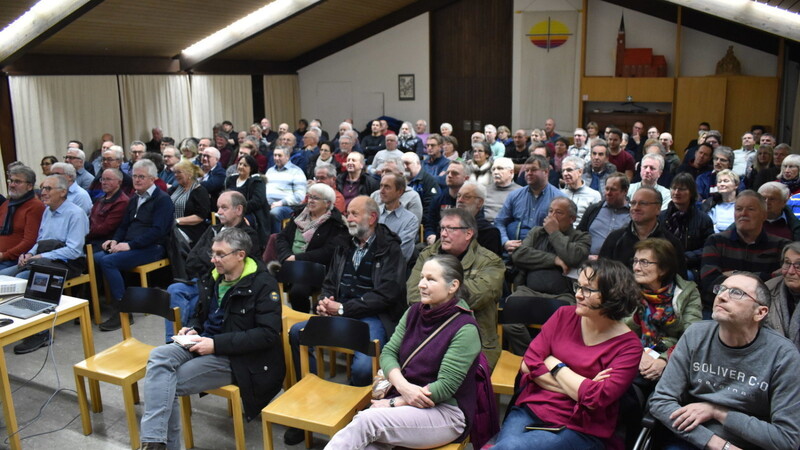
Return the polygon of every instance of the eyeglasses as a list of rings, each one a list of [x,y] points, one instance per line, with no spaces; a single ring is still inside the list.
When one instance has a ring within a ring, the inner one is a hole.
[[[325,201],[325,199],[321,197],[313,195],[308,195],[307,197],[310,202],[312,200],[317,201]]]
[[[29,182],[24,180],[14,179],[8,179],[7,182],[7,184],[11,185],[28,184]]]
[[[58,187],[45,186],[41,186],[40,189],[43,192],[49,192],[53,190],[54,189],[58,189]]]
[[[209,259],[212,261],[216,260],[219,261],[230,255],[239,251],[240,250],[234,250],[226,254],[217,254],[210,252],[208,254]]]
[[[633,200],[635,201],[630,201],[629,204],[632,207],[642,206],[655,205],[661,205],[661,202],[655,201],[650,202],[642,201],[637,201]]]
[[[132,154],[142,154],[145,152],[140,150],[138,151],[131,151]]]
[[[785,260],[782,265],[782,269],[787,271],[791,268],[793,267],[795,271],[795,272],[800,273],[800,261],[798,262],[792,263],[791,261]]]
[[[477,198],[477,196],[469,194],[457,194],[456,199],[469,200],[471,200]]]
[[[106,178],[104,177],[100,179],[101,182],[105,182],[122,181],[115,178]]]
[[[201,159],[204,159],[211,158],[211,155],[203,154],[202,156],[201,154]]]
[[[563,167],[562,172],[566,173],[570,173],[579,169],[574,168],[564,168]]]
[[[451,233],[457,230],[465,230],[470,228],[468,227],[459,227],[443,226],[441,227],[440,228],[440,232],[445,233],[443,232]]]
[[[136,180],[144,180],[150,177],[149,175],[133,174],[131,177]]]
[[[119,160],[119,158],[111,157],[105,157],[101,159],[103,160],[101,161],[106,162],[111,162]]]
[[[594,289],[589,287],[583,286],[576,282],[573,282],[573,288],[576,294],[580,292],[583,297],[587,297],[595,293],[599,293],[601,291],[598,289]]]
[[[746,297],[751,299],[757,303],[759,303],[756,298],[738,288],[731,288],[724,285],[715,285],[712,290],[715,295],[720,295],[725,292],[728,292],[728,297],[733,300],[740,301]]]
[[[76,156],[67,155],[62,158],[66,161],[69,161],[75,159],[81,159]]]
[[[645,269],[649,267],[652,264],[657,264],[657,262],[655,261],[650,261],[646,259],[640,259],[634,258],[632,262],[632,266],[637,266],[635,265],[639,264],[641,268]]]

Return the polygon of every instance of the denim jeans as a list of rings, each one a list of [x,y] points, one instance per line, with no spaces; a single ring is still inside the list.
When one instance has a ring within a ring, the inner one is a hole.
[[[15,272],[10,269],[12,268],[16,269],[17,267],[17,261],[13,261],[9,260],[7,261],[0,261],[0,273],[1,275],[5,275],[14,276]]]
[[[541,421],[537,421],[531,413],[529,413],[526,406],[514,406],[504,422],[493,450],[518,449],[570,449],[583,450],[596,449],[601,450],[605,448],[604,444],[599,438],[565,428],[561,431],[555,432],[540,430],[526,430],[527,426],[538,424],[542,425]]]
[[[119,300],[123,297],[125,290],[124,281],[121,272],[123,270],[129,270],[137,266],[156,261],[164,257],[164,248],[160,245],[150,247],[115,253],[108,253],[104,251],[98,251],[94,253],[94,260],[96,266],[105,278],[109,285],[109,289],[114,300]]]
[[[199,298],[199,289],[197,285],[198,279],[194,278],[195,284],[177,283],[172,284],[166,289],[170,296],[170,308],[179,307],[182,325],[186,326],[190,318],[193,317],[196,310]],[[171,321],[165,319],[166,342],[170,344],[173,333],[173,325]]]
[[[355,386],[367,386],[372,384],[372,368],[371,357],[365,354],[359,352],[355,352],[353,358],[351,368],[351,384]],[[296,324],[291,327],[289,334],[291,349],[296,372],[299,379],[301,373],[300,368],[299,339],[300,330],[308,323],[304,321]],[[387,339],[386,332],[381,321],[377,316],[357,319],[368,324],[370,331],[370,340],[378,339],[382,348]],[[311,373],[316,373],[316,359],[313,352],[313,348],[309,348],[309,364]]]
[[[150,353],[143,388],[144,409],[141,422],[141,441],[166,443],[168,449],[180,450],[181,443],[180,411],[178,397],[197,393],[227,385],[232,383],[232,375],[228,356],[211,355],[197,356],[177,344],[168,344],[157,347]]]
[[[282,229],[281,225],[283,220],[291,217],[292,212],[292,208],[287,206],[282,206],[270,209],[271,225],[271,233],[279,233]]]

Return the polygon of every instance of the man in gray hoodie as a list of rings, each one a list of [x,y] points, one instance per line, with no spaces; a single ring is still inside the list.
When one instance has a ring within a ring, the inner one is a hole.
[[[800,386],[797,382],[797,375],[800,371],[800,354],[790,341],[762,324],[769,311],[771,299],[767,288],[757,275],[746,272],[736,272],[714,288],[713,321],[705,321],[694,324],[684,333],[673,353],[651,399],[651,413],[674,434],[662,440],[676,440],[677,448],[690,447],[726,450],[740,448],[796,449],[800,444]]]

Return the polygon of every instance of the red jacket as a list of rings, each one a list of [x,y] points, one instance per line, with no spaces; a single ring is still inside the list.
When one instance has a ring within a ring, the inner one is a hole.
[[[13,230],[11,234],[7,235],[0,235],[0,250],[3,254],[1,259],[16,261],[20,255],[27,252],[33,247],[37,240],[39,230],[45,207],[43,203],[35,197],[18,206],[14,215],[12,224]],[[8,207],[10,200],[6,200],[0,207],[0,229],[4,223],[8,212]]]

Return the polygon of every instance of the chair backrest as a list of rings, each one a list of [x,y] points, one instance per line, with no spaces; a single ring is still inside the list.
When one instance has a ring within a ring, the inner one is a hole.
[[[373,372],[377,371],[380,352],[380,345],[378,340],[371,340],[370,335],[369,325],[364,322],[354,319],[344,317],[318,316],[312,316],[308,321],[299,336],[302,376],[308,372],[308,353],[304,348],[313,346],[337,348],[360,352],[373,357]]]
[[[123,338],[127,339],[131,337],[130,326],[127,315],[129,313],[142,313],[158,315],[173,322],[174,333],[176,334],[181,329],[182,325],[180,314],[180,308],[176,307],[170,307],[170,294],[163,289],[146,287],[128,287],[125,292],[120,302],[120,308]]]
[[[542,325],[555,313],[558,308],[568,305],[567,302],[553,298],[549,298],[536,296],[511,296],[506,299],[505,304],[500,312],[498,323],[522,323],[528,325]]]
[[[320,288],[324,281],[326,270],[325,265],[309,261],[285,261],[276,275],[277,281],[281,283],[301,283],[316,289]]]

